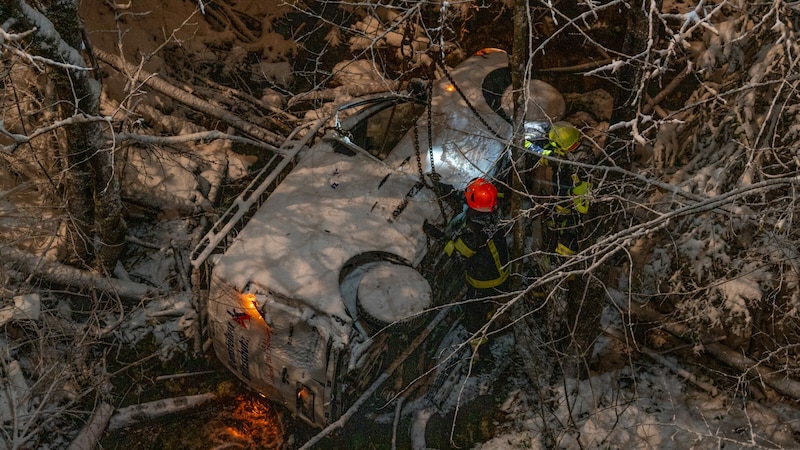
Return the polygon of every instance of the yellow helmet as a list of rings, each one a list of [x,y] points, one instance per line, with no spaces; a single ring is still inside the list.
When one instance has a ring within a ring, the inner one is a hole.
[[[559,150],[565,154],[574,150],[580,145],[581,137],[581,132],[573,125],[567,122],[560,121],[552,124],[549,131],[548,136],[549,139],[557,148]]]

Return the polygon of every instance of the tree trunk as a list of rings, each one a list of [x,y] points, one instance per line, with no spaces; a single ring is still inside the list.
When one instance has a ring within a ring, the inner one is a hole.
[[[93,228],[94,224],[93,185],[90,160],[94,151],[80,125],[75,124],[64,127],[65,137],[59,148],[62,158],[63,169],[64,197],[68,218],[66,230],[66,260],[73,264],[87,263],[92,253]],[[45,42],[37,53],[56,62],[75,65],[79,67],[84,65],[77,49],[81,42],[81,30],[75,1],[62,1],[53,3],[47,12],[47,19],[52,22],[55,30],[54,35],[37,34],[36,39]],[[81,89],[86,75],[68,67],[48,67],[50,78],[53,82],[58,112],[57,120],[64,119],[81,112],[82,103],[88,103],[92,97],[87,98],[87,89]],[[70,48],[63,48],[63,43],[67,44]],[[23,11],[27,15],[31,13]]]
[[[99,241],[95,262],[100,270],[110,272],[116,264],[126,234],[118,183],[114,176],[113,157],[110,150],[104,148],[103,127],[97,120],[65,125],[65,140],[60,147],[63,161],[65,203],[68,215],[67,238],[69,262],[87,264],[93,252],[95,232]],[[99,116],[100,83],[92,77],[80,50],[85,44],[76,0],[60,0],[49,5],[46,17],[23,1],[17,2],[10,8],[20,27],[26,30],[38,27],[33,41],[34,53],[56,62],[47,66],[54,84],[59,120],[78,115],[94,117]],[[52,23],[53,27],[37,26],[43,23]]]
[[[525,258],[525,221],[519,217],[525,190],[522,175],[525,169],[526,158],[523,149],[524,136],[521,125],[524,119],[527,91],[524,87],[528,77],[527,69],[530,65],[528,7],[526,0],[517,0],[515,4],[513,48],[510,56],[510,66],[514,99],[514,122],[519,127],[513,136],[512,161],[512,172],[511,217],[517,218],[513,224],[512,267],[512,289],[516,292],[521,292],[525,287],[522,276],[526,272],[525,261],[531,262],[531,258]],[[552,375],[552,356],[548,346],[548,337],[544,330],[541,314],[534,313],[531,306],[536,300],[529,299],[527,294],[513,304],[510,313],[514,321],[515,350],[524,368],[526,374],[536,388],[548,386]]]
[[[523,90],[528,59],[528,47],[527,0],[517,0],[514,15],[514,28],[513,49],[509,59],[514,103],[514,133],[512,137],[512,153],[511,175],[512,190],[510,202],[510,217],[517,218],[521,209],[524,189],[521,174],[524,173],[525,152],[521,150],[523,148],[524,136],[521,131],[521,126],[525,112],[526,96]],[[512,274],[523,274],[523,257],[525,245],[525,224],[523,220],[515,220],[513,224],[513,242],[511,250]],[[512,290],[517,291],[522,287],[521,276],[511,276]]]
[[[614,101],[614,108],[609,123],[613,125],[622,122],[636,120],[645,102],[645,84],[644,75],[646,68],[646,62],[637,58],[648,58],[642,55],[648,47],[649,37],[649,29],[652,19],[649,8],[649,3],[639,0],[632,0],[626,15],[626,32],[621,53],[631,58],[618,69],[616,82],[617,86]],[[633,159],[636,142],[630,126],[626,126],[615,130],[610,130],[606,151],[613,163],[624,168],[629,168]],[[657,0],[657,6],[660,11],[661,0]]]
[[[91,161],[94,174],[95,230],[98,237],[98,245],[96,249],[96,268],[107,274],[111,273],[116,265],[123,248],[127,231],[127,227],[123,218],[123,209],[120,194],[119,182],[115,175],[112,149],[96,152]],[[100,141],[102,131],[99,126],[90,134]]]
[[[96,267],[107,274],[113,271],[123,246],[126,229],[122,214],[122,207],[119,190],[119,185],[114,175],[112,150],[104,148],[103,128],[102,122],[90,121],[67,126],[66,153],[79,155],[83,161],[88,161],[93,183],[88,185],[93,192],[93,208],[94,230],[98,238],[98,245],[96,249]],[[67,118],[73,115],[82,114],[90,116],[98,116],[101,87],[98,80],[89,76],[89,72],[84,70],[66,70],[64,76],[56,78],[56,91],[60,101],[62,118]],[[49,13],[56,30],[72,49],[80,49],[84,44],[82,26],[79,18],[77,0],[64,0],[56,3],[61,8],[51,7]]]

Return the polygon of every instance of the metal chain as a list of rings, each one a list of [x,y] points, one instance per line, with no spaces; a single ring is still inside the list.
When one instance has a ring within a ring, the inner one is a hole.
[[[420,147],[419,142],[419,133],[416,124],[413,129],[414,131],[414,143],[415,153],[418,170],[420,181],[424,186],[428,188],[433,189],[427,182],[424,176],[424,170],[422,164]]]
[[[419,173],[420,181],[424,186],[432,190],[436,198],[441,213],[445,224],[449,220],[442,197],[439,181],[441,177],[436,173],[433,150],[433,132],[432,121],[433,117],[432,110],[433,84],[434,76],[428,76],[429,80],[426,87],[427,130],[428,149],[431,171],[430,175],[431,185],[427,182],[422,164],[421,153],[419,141],[419,131],[416,125],[414,127],[414,143],[416,160]],[[410,27],[407,28],[403,39],[411,41],[413,37],[410,32]],[[428,248],[430,249],[430,239],[428,239]],[[435,70],[432,70],[431,75],[435,75]]]
[[[427,86],[426,97],[428,98],[427,119],[427,129],[428,145],[429,157],[431,164],[431,180],[438,185],[438,183],[440,176],[436,173],[434,164],[433,141],[433,129],[432,124],[433,120],[432,109],[433,84],[431,81]]]
[[[424,186],[430,189],[434,192],[436,199],[446,224],[447,221],[447,214],[442,199],[438,181],[439,177],[435,172],[435,168],[433,159],[432,140],[432,128],[430,121],[432,117],[430,96],[428,97],[428,135],[431,170],[431,177],[432,184],[428,183],[425,177],[422,163],[418,128],[415,124],[413,128],[414,132],[414,147],[420,182]],[[430,95],[430,87],[428,94]]]
[[[436,173],[434,160],[433,145],[433,128],[432,124],[433,120],[432,107],[433,87],[433,83],[429,82],[427,87],[427,91],[426,95],[428,99],[427,102],[427,126],[428,148],[431,171],[430,178],[435,187],[434,191],[436,195],[437,200],[440,210],[445,221],[447,224],[448,218],[442,198],[439,180],[441,179],[440,175]]]

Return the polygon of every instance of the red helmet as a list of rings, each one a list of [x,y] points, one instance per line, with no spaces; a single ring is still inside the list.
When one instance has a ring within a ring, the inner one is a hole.
[[[496,187],[491,183],[482,178],[476,178],[469,183],[465,190],[465,195],[468,206],[475,211],[484,212],[492,212],[497,205],[498,191]]]

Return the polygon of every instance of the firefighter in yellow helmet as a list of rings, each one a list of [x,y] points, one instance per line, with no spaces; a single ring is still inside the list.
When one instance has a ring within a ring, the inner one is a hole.
[[[547,221],[548,228],[555,236],[548,250],[562,256],[572,256],[579,251],[579,241],[582,231],[582,219],[589,211],[589,198],[591,191],[591,184],[579,177],[574,166],[559,161],[572,158],[581,143],[581,131],[568,122],[554,122],[547,131],[545,143],[541,138],[526,137],[525,148],[534,154],[540,159],[540,163],[552,167],[552,192],[556,197],[553,214]]]
[[[581,142],[581,133],[577,128],[567,122],[555,122],[550,128],[548,132],[548,137],[550,141],[549,145],[558,156],[565,156],[577,149]]]

